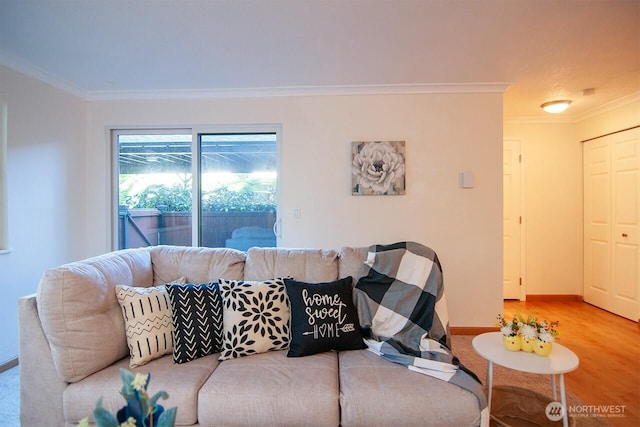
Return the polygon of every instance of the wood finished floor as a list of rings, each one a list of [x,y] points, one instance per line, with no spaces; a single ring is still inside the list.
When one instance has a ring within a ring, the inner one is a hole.
[[[623,417],[607,417],[607,421],[613,426],[628,427],[640,426],[640,328],[638,323],[623,318],[583,302],[547,301],[526,302],[514,301],[505,301],[504,310],[506,315],[517,313],[524,315],[532,313],[543,319],[560,321],[558,342],[572,350],[581,359],[577,370],[565,375],[565,386],[587,405],[625,405]]]

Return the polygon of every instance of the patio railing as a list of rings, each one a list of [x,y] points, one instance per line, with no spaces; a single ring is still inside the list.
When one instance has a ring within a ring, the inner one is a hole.
[[[158,245],[162,244],[191,246],[192,236],[192,212],[163,212],[157,209],[129,209],[121,207],[119,211],[118,228],[118,249]],[[201,219],[200,245],[210,247],[233,247],[244,250],[248,246],[275,246],[276,239],[272,229],[276,219],[275,211],[240,211],[238,212],[203,212]]]

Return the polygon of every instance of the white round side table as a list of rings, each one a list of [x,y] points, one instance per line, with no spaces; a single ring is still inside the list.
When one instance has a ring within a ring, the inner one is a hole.
[[[522,372],[551,375],[553,400],[557,400],[556,374],[559,378],[559,383],[561,403],[563,408],[563,426],[568,427],[568,418],[564,380],[564,374],[575,370],[579,364],[579,360],[575,353],[554,341],[551,354],[545,357],[522,351],[510,351],[505,348],[502,341],[502,336],[500,332],[491,332],[476,336],[472,341],[473,348],[479,355],[488,361],[487,382],[489,415],[491,408],[493,369],[494,363],[504,367]]]

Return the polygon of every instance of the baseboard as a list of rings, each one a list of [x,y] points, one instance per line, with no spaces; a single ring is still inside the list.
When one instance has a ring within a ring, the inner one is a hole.
[[[569,302],[583,302],[583,298],[582,295],[572,294],[526,294],[526,301],[536,302],[543,301]]]
[[[495,332],[499,330],[498,327],[455,327],[451,326],[450,331],[451,335],[477,335],[488,332]]]
[[[526,297],[526,301],[537,302],[544,301],[567,302],[583,302],[583,298],[582,295],[568,294],[528,294]],[[495,332],[500,329],[497,327],[460,327],[450,326],[450,331],[451,335],[477,335],[488,332]],[[640,320],[638,326],[640,327]]]
[[[19,362],[19,361],[18,357],[14,357],[16,358],[10,359],[4,363],[0,364],[0,373],[10,369],[16,366],[18,366]]]

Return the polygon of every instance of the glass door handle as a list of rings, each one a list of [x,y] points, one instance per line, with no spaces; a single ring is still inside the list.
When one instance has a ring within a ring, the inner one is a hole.
[[[274,223],[273,228],[274,235],[277,237],[281,237],[280,233],[281,229],[281,219],[277,219]]]

